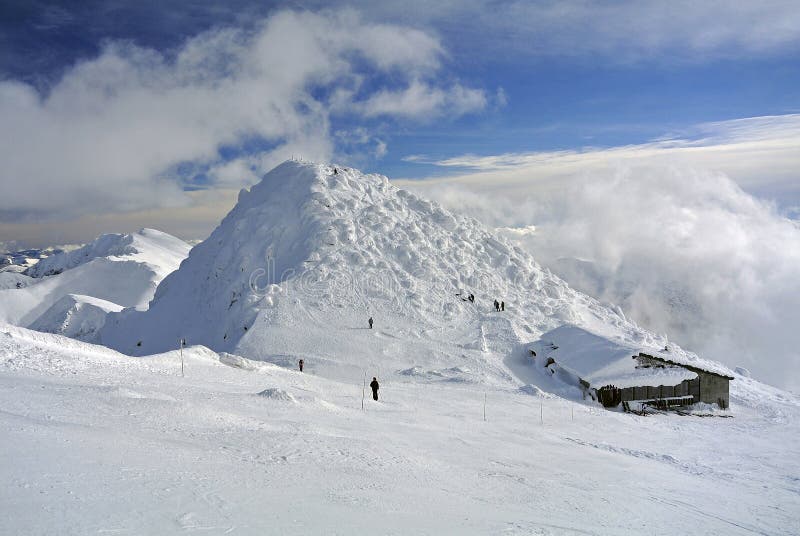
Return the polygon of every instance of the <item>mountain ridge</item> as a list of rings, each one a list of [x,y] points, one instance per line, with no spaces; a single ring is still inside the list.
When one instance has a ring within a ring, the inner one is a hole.
[[[112,303],[95,310],[94,327],[98,328],[99,312],[128,307],[145,308],[152,297],[157,285],[167,274],[176,269],[189,250],[188,244],[166,233],[150,229],[144,229],[135,233],[125,234],[106,234],[80,248],[55,254],[44,259],[27,270],[33,275],[20,276],[20,289],[14,285],[0,291],[0,320],[24,327],[34,325],[56,329],[87,304],[92,308],[98,304],[91,299],[69,299],[69,295],[82,296]],[[6,280],[11,274],[2,274]]]

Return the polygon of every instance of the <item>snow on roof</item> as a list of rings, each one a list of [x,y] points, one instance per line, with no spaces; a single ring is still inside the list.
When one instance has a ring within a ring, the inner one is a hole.
[[[651,348],[643,348],[608,339],[573,325],[564,325],[542,335],[533,346],[534,351],[540,356],[552,357],[559,366],[575,374],[596,388],[609,385],[620,387],[674,385],[697,377],[696,373],[681,367],[651,368],[637,368],[637,361],[632,358],[642,352],[652,355],[659,353]]]

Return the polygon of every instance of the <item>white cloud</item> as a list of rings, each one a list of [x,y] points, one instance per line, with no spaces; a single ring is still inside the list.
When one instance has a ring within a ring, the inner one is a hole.
[[[476,191],[503,189],[523,196],[540,191],[562,188],[565,181],[573,181],[587,173],[613,170],[621,166],[673,166],[720,171],[730,176],[742,187],[763,197],[777,197],[786,193],[800,194],[800,114],[789,114],[701,124],[681,132],[650,143],[609,148],[588,148],[581,150],[549,151],[479,156],[467,154],[436,161],[427,160],[421,155],[406,156],[407,161],[429,163],[461,171],[446,178],[427,181],[431,184],[457,184],[468,185]]]
[[[455,84],[446,89],[435,87],[415,79],[408,87],[400,90],[389,90],[385,89],[371,96],[359,104],[362,113],[367,117],[386,115],[422,119],[433,119],[447,112],[460,115],[484,109],[487,103],[485,93],[481,90],[466,88],[459,84]]]
[[[800,49],[800,10],[794,0],[767,0],[756,2],[721,0],[675,0],[668,2],[656,0],[618,0],[611,2],[534,0],[438,2],[435,7],[423,0],[408,0],[400,4],[356,1],[376,16],[404,20],[410,12],[420,21],[443,29],[449,45],[483,57],[495,58],[499,54],[516,54],[569,57],[602,57],[619,63],[654,59],[666,61],[701,61],[725,58],[755,57],[789,53]],[[448,36],[447,29],[458,29]]]
[[[770,187],[776,191],[797,188],[800,165],[800,116],[782,116],[700,125],[676,137],[638,146],[558,152],[456,157],[437,164],[476,170],[456,177],[424,181],[404,181],[400,184],[498,227],[512,227],[500,231],[523,244],[542,263],[567,279],[572,285],[609,302],[620,304],[628,315],[646,327],[668,335],[683,346],[733,366],[745,365],[759,378],[781,386],[797,389],[800,381],[800,334],[791,327],[800,322],[800,225],[782,215],[773,203],[757,198],[741,189],[737,182],[754,190]]]
[[[495,104],[498,108],[502,108],[508,105],[509,99],[505,91],[502,87],[498,87],[496,91],[495,98],[494,100]]]
[[[375,157],[379,159],[384,157],[388,153],[388,148],[387,143],[383,141],[378,139],[376,141],[374,153]]]
[[[743,54],[760,54],[773,52],[800,44],[800,12],[793,1],[777,0],[754,3],[722,0],[708,0],[701,2],[682,0],[668,2],[630,0],[610,3],[580,2],[567,4],[515,2],[510,11],[517,25],[524,23],[530,24],[530,33],[542,32],[541,45],[555,48],[564,54],[597,53],[622,56],[622,60],[635,58],[670,52],[685,56],[735,57]]]
[[[428,112],[440,115],[458,115],[475,108],[482,91],[435,84],[444,52],[437,38],[421,31],[393,25],[365,23],[353,10],[333,13],[279,12],[252,30],[220,29],[197,35],[169,54],[122,43],[108,43],[98,57],[77,64],[43,96],[27,85],[11,81],[0,82],[0,214],[0,221],[18,218],[66,218],[89,212],[131,211],[152,207],[180,206],[190,202],[177,179],[176,166],[187,162],[210,167],[208,176],[221,187],[245,186],[275,163],[294,154],[321,160],[330,159],[336,149],[330,131],[331,113],[359,113],[364,109],[354,101],[369,102],[374,95],[391,96],[396,89],[388,85],[374,94],[364,90],[361,82],[371,78],[407,89],[422,84],[421,98],[427,99]],[[220,150],[253,139],[262,139],[269,147],[263,155],[222,158]],[[380,114],[409,117],[405,111],[386,105]],[[344,95],[338,104],[327,101],[323,94]],[[386,151],[377,144],[375,152]]]

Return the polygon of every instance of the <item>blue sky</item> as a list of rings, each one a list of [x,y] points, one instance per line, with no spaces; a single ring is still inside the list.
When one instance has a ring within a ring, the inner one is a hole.
[[[370,2],[235,2],[81,2],[11,1],[0,5],[0,103],[11,117],[3,134],[10,139],[0,181],[4,194],[0,218],[6,225],[0,241],[15,240],[14,233],[36,236],[51,220],[59,229],[87,217],[113,222],[111,215],[165,210],[159,222],[178,209],[207,202],[185,192],[234,190],[250,184],[277,162],[290,155],[343,162],[392,177],[418,180],[469,175],[478,157],[614,150],[672,137],[689,144],[715,124],[725,133],[728,121],[775,116],[781,127],[781,167],[772,174],[768,162],[752,161],[747,169],[761,169],[762,179],[723,167],[742,188],[777,203],[789,215],[800,203],[799,177],[787,176],[786,139],[798,138],[800,119],[785,122],[800,112],[800,9],[795,2],[602,2],[501,2],[491,1],[374,3]],[[177,234],[202,236],[227,207],[220,205],[211,220],[193,230],[174,224]],[[36,194],[46,187],[58,193],[45,201]],[[764,141],[764,121],[757,119],[757,139]],[[747,131],[736,138],[750,148]],[[764,154],[755,148],[742,159]],[[36,154],[47,154],[48,168]]]

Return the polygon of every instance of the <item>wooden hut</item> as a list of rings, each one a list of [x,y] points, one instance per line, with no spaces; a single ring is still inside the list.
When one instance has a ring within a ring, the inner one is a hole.
[[[563,380],[581,387],[585,394],[599,401],[606,407],[629,406],[631,402],[663,408],[687,406],[699,402],[714,404],[725,410],[729,407],[729,383],[733,378],[721,367],[698,359],[682,351],[671,352],[667,349],[637,348],[619,341],[593,333],[573,325],[565,325],[543,335],[541,339],[531,346],[531,354],[546,368]]]

